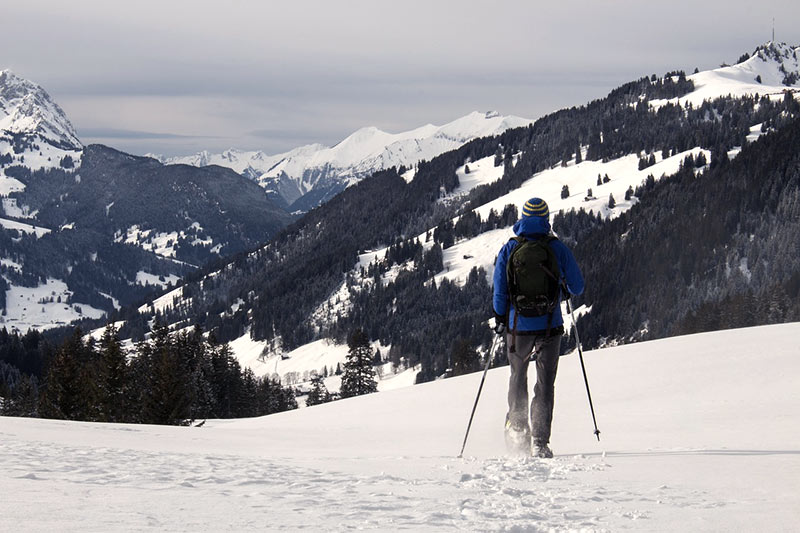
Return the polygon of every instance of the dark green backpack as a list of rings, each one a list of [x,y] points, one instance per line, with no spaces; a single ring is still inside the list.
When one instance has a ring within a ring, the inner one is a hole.
[[[507,265],[507,275],[509,295],[513,306],[518,314],[525,317],[535,317],[549,315],[554,311],[559,299],[559,269],[557,259],[549,243],[557,238],[553,236],[547,236],[537,240],[529,240],[519,236],[514,238],[518,243],[510,255]]]

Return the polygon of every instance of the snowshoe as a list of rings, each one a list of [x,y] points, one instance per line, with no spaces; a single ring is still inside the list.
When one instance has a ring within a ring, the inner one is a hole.
[[[531,440],[529,427],[526,425],[520,427],[512,424],[511,421],[507,421],[505,425],[505,442],[508,453],[515,455],[526,455],[529,453]]]
[[[532,449],[532,456],[539,458],[547,458],[545,459],[553,458],[553,453],[547,443],[535,442]]]

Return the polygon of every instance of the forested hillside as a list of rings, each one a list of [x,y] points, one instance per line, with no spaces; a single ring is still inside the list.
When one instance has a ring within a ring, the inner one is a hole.
[[[754,125],[766,132],[779,130],[797,115],[797,104],[789,91],[785,98],[725,97],[696,106],[670,100],[690,92],[694,85],[679,71],[660,78],[650,76],[622,86],[603,99],[546,116],[529,127],[509,131],[498,137],[477,140],[418,166],[409,183],[407,169],[388,169],[349,189],[287,229],[266,248],[241,256],[212,277],[201,273],[183,287],[178,298],[152,310],[169,323],[186,326],[197,322],[217,332],[222,340],[231,340],[249,331],[253,338],[271,340],[275,350],[288,350],[323,336],[343,340],[355,327],[363,327],[370,337],[392,347],[390,357],[402,358],[407,365],[422,363],[422,379],[430,379],[447,371],[455,347],[466,340],[474,350],[489,341],[484,322],[489,316],[489,288],[486,271],[476,270],[464,284],[430,281],[441,264],[440,251],[475,234],[511,224],[516,215],[515,206],[484,221],[470,211],[511,191],[542,170],[587,160],[609,160],[632,153],[641,156],[640,169],[651,165],[657,154],[663,158],[698,146],[711,152],[710,161],[686,161],[685,170],[672,179],[650,179],[638,189],[643,205],[620,221],[606,222],[589,213],[556,217],[554,226],[575,249],[591,286],[583,302],[596,307],[582,320],[588,347],[612,340],[651,338],[680,330],[676,324],[703,302],[706,295],[727,294],[730,278],[709,279],[703,287],[676,291],[679,303],[666,303],[626,282],[626,268],[606,269],[605,261],[636,265],[642,245],[619,248],[607,244],[621,239],[620,225],[654,220],[658,213],[647,208],[658,190],[672,190],[689,175],[706,170],[709,182],[720,182],[715,176],[729,172],[728,153],[744,145]],[[467,162],[491,156],[506,169],[501,180],[474,190],[466,200],[447,201],[448,193],[459,185],[455,170]],[[345,282],[350,296],[346,306],[328,320],[311,320],[319,307]],[[696,212],[702,208],[693,195],[672,195],[669,210],[687,213],[686,224],[695,228],[703,222]],[[360,252],[394,246],[383,262],[362,271],[355,267]],[[144,335],[148,315],[120,315],[128,321],[122,334]],[[613,302],[636,301],[638,296],[623,296],[624,290],[648,299],[647,308],[625,306],[626,320],[621,320]],[[377,282],[395,264],[405,263],[402,274]],[[677,263],[691,266],[719,258],[680,259]],[[656,308],[673,312],[669,318],[646,314]],[[589,237],[573,229],[582,225],[595,232]],[[676,283],[673,279],[657,282],[662,291]],[[649,246],[663,238],[656,232]],[[417,242],[417,236],[427,234],[426,242]],[[674,324],[674,329],[658,325],[664,322]],[[451,222],[462,214],[460,226]]]
[[[0,230],[0,254],[4,259],[0,289],[0,307],[6,310],[6,289],[11,285],[36,290],[50,279],[64,281],[65,293],[52,295],[47,291],[37,297],[72,303],[77,302],[106,312],[138,302],[158,285],[162,286],[220,257],[253,247],[266,240],[291,221],[291,217],[269,201],[261,188],[230,170],[219,167],[196,168],[182,165],[165,166],[150,158],[136,157],[99,145],[90,145],[83,151],[79,166],[75,167],[71,160],[58,167],[32,171],[20,164],[4,168],[5,175],[19,181],[24,186],[3,203],[24,206],[33,218],[23,219],[35,231]],[[12,314],[2,320],[6,326],[24,328],[26,323],[47,323],[48,313],[42,312],[42,320]]]
[[[641,201],[622,216],[609,222],[588,224],[588,230],[580,230],[580,216],[557,217],[555,224],[565,240],[571,240],[588,282],[584,301],[593,311],[579,322],[582,338],[592,347],[611,340],[623,342],[705,331],[800,320],[800,155],[796,149],[800,142],[800,119],[795,118],[791,123],[747,146],[731,163],[724,159],[698,175],[693,160],[688,160],[681,171],[669,179],[659,181],[640,192]],[[787,98],[787,112],[798,118],[798,105]]]
[[[417,380],[424,381],[474,368],[492,338],[486,323],[491,314],[490,260],[460,252],[462,245],[476,239],[491,240],[491,253],[500,248],[518,214],[520,190],[537,192],[537,180],[558,170],[638,165],[637,182],[624,182],[626,209],[612,213],[614,195],[607,193],[616,176],[597,176],[595,192],[609,199],[598,203],[587,183],[594,186],[594,176],[581,176],[582,190],[571,190],[564,182],[561,196],[599,208],[553,213],[553,228],[574,252],[587,280],[587,291],[572,304],[586,306],[579,321],[582,342],[589,348],[720,328],[797,320],[800,273],[798,242],[798,158],[795,148],[800,140],[800,108],[794,88],[771,86],[759,94],[745,93],[696,102],[688,96],[697,93],[693,80],[680,71],[651,76],[623,85],[604,98],[542,117],[532,125],[475,141],[411,168],[389,168],[361,181],[284,229],[266,245],[188,275],[180,287],[141,307],[121,309],[110,317],[120,323],[120,338],[143,340],[156,322],[166,324],[177,331],[198,326],[223,343],[250,336],[266,356],[278,356],[320,338],[343,342],[357,329],[389,349],[383,354],[400,368],[421,365]],[[464,188],[471,166],[493,164],[495,177]],[[447,276],[454,261],[475,267],[464,276]]]

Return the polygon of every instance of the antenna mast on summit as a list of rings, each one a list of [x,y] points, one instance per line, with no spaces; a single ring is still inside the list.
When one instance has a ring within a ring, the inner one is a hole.
[[[775,39],[775,19],[773,16],[772,27],[772,42],[774,45]]]

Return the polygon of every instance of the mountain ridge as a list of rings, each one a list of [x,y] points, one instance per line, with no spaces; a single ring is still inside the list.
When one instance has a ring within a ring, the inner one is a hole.
[[[446,375],[451,339],[469,338],[477,350],[485,350],[489,332],[482,329],[488,293],[486,270],[493,262],[497,239],[505,239],[523,195],[546,194],[555,208],[565,186],[572,206],[586,208],[555,227],[569,243],[580,245],[588,230],[602,227],[602,220],[628,210],[664,176],[678,176],[676,183],[726,164],[763,134],[783,129],[797,113],[793,87],[766,86],[753,81],[757,91],[728,97],[729,85],[697,87],[692,76],[674,72],[630,82],[586,106],[558,111],[523,129],[510,130],[500,136],[478,139],[425,163],[402,177],[390,169],[361,182],[287,229],[274,243],[236,262],[237,273],[220,272],[212,279],[181,287],[196,308],[204,297],[239,303],[234,313],[204,322],[227,340],[253,338],[265,358],[288,353],[312,340],[326,338],[342,342],[349,328],[360,326],[389,351],[388,358],[402,365],[422,364],[422,381]],[[640,320],[634,331],[609,331],[604,325],[608,318],[586,326],[590,346],[648,338],[648,321]],[[311,287],[298,286],[297,294],[281,289],[299,276],[314,281]],[[163,312],[185,319],[180,296]],[[716,98],[697,105],[689,101],[701,88]],[[440,300],[457,307],[459,318],[448,319],[448,308],[435,305]],[[608,246],[615,237],[598,233],[592,236]],[[226,292],[215,292],[222,275]],[[592,280],[598,286],[613,282],[604,278]],[[257,278],[278,281],[257,284],[252,281]],[[594,306],[593,314],[602,316],[602,306]],[[508,216],[503,202],[514,204]],[[306,250],[314,250],[319,257],[309,258]],[[391,196],[391,204],[378,201]],[[581,320],[594,320],[592,312]],[[613,246],[602,253],[615,254]]]
[[[52,100],[48,94],[40,85],[18,76],[9,69],[0,70],[0,131],[21,135],[38,135],[57,147],[67,149],[80,149],[82,145],[75,129],[60,106]]]
[[[493,111],[487,113],[474,112],[441,126],[429,124],[404,132],[392,134],[371,126],[360,128],[331,147],[318,144],[306,145],[281,154],[270,156],[261,151],[248,152],[231,149],[219,154],[204,152],[189,156],[167,158],[148,154],[167,164],[183,163],[195,165],[216,164],[229,167],[254,180],[275,196],[281,197],[291,211],[298,206],[302,212],[323,202],[350,185],[377,171],[393,167],[409,167],[457,147],[474,138],[500,134],[507,129],[529,125],[531,120],[513,116],[503,116]],[[307,202],[300,200],[306,195]]]

